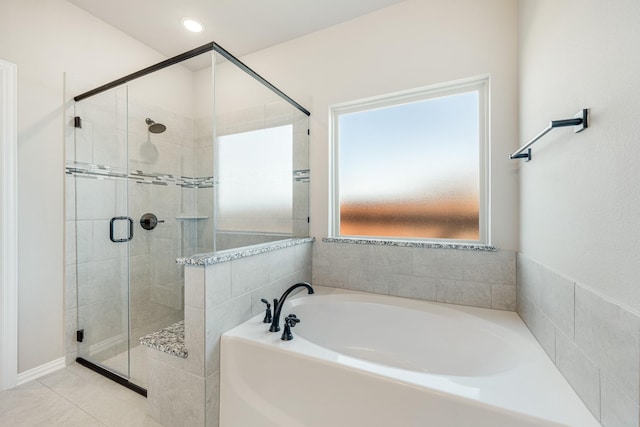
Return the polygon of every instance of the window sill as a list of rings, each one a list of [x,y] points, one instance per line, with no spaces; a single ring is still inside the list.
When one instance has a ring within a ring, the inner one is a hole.
[[[500,249],[491,245],[467,243],[444,243],[424,241],[396,240],[375,239],[365,238],[341,237],[326,237],[321,240],[327,243],[342,243],[368,245],[391,246],[405,247],[422,248],[447,249],[489,252],[496,252]]]

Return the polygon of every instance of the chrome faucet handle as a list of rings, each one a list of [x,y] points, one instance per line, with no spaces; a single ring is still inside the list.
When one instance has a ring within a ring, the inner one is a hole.
[[[262,302],[266,304],[266,307],[265,316],[263,320],[263,323],[271,323],[272,321],[271,305],[266,299],[262,298],[261,301]]]
[[[295,314],[291,314],[286,317],[284,321],[285,325],[283,333],[281,337],[281,341],[282,340],[288,341],[293,339],[293,336],[291,332],[291,328],[294,327],[298,323],[300,323],[300,321]]]

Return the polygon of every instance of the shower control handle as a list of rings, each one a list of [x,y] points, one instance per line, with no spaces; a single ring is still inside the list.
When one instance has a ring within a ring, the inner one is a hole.
[[[158,223],[163,223],[166,221],[162,220],[158,220],[157,216],[155,214],[151,213],[145,213],[140,219],[140,223],[141,227],[147,230],[152,230],[156,227]]]

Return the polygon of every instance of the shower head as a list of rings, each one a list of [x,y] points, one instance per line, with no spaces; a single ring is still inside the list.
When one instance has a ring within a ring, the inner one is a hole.
[[[166,126],[160,123],[156,123],[153,119],[147,118],[145,120],[146,124],[150,127],[148,127],[149,132],[154,133],[161,133],[165,131],[166,130]]]

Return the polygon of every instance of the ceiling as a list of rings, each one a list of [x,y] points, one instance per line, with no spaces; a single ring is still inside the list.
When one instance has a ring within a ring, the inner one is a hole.
[[[170,57],[212,41],[216,42],[234,55],[239,57],[360,16],[403,0],[110,0],[106,1],[84,0],[67,0],[73,4],[165,55]],[[205,30],[198,34],[185,31],[181,22],[184,17],[196,18],[205,25]]]

